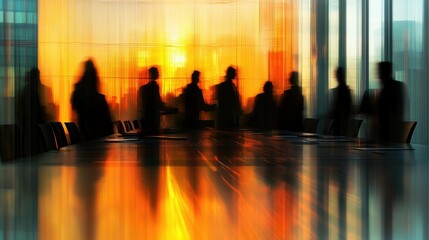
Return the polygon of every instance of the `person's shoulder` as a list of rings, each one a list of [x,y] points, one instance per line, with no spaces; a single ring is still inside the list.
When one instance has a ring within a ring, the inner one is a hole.
[[[103,100],[106,101],[106,98],[104,94],[98,93],[96,95],[97,99]]]
[[[264,93],[260,93],[256,95],[255,99],[259,99],[264,97],[265,96]]]
[[[289,89],[285,90],[284,94],[288,95],[293,94],[301,94],[302,92],[302,91],[301,87],[297,86],[294,86]]]
[[[393,83],[397,86],[401,88],[404,88],[405,86],[406,85],[402,82],[397,80],[394,80]]]

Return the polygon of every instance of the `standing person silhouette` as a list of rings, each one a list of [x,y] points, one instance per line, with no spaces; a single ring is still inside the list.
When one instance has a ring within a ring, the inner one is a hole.
[[[264,85],[263,89],[263,93],[258,94],[255,98],[255,102],[253,110],[251,117],[253,124],[252,122],[253,127],[257,129],[270,130],[275,128],[278,122],[277,117],[277,103],[275,97],[273,93],[273,85],[271,81],[267,81]]]
[[[241,107],[239,95],[237,88],[232,80],[236,78],[236,69],[231,66],[227,68],[226,74],[225,81],[219,84],[217,88],[218,110],[218,127],[222,129],[235,129],[239,128],[239,120],[241,111]]]
[[[40,71],[36,68],[32,68],[26,75],[26,85],[20,93],[17,103],[17,122],[21,129],[22,156],[25,157],[33,155],[41,152],[39,135],[38,124],[46,123],[48,120],[47,113],[41,103],[40,89],[42,84],[40,78]]]
[[[338,67],[336,70],[335,74],[338,85],[333,91],[333,98],[330,115],[333,120],[333,135],[344,136],[349,135],[349,122],[351,114],[352,105],[352,101],[351,92],[348,86],[346,85],[345,72],[344,68]]]
[[[149,82],[139,88],[138,93],[138,112],[141,117],[143,124],[142,128],[148,130],[159,130],[160,126],[161,114],[162,109],[168,113],[173,113],[177,112],[177,108],[167,107],[162,100],[160,95],[159,86],[156,80],[159,79],[159,72],[156,67],[152,67],[148,70],[149,76]]]
[[[205,103],[202,92],[203,91],[199,88],[198,84],[200,80],[200,72],[196,70],[192,73],[192,82],[185,88],[183,92],[184,96],[185,112],[185,126],[189,128],[199,128],[199,115],[201,111],[212,111],[215,109],[215,105],[210,105]]]
[[[392,63],[387,61],[378,63],[378,76],[382,87],[378,101],[378,118],[379,138],[381,142],[400,142],[403,132],[402,123],[404,115],[404,111],[406,95],[404,83],[394,80],[392,76]]]
[[[279,130],[285,130],[299,132],[303,132],[303,119],[304,103],[304,99],[301,88],[298,84],[299,75],[297,71],[291,72],[289,80],[291,85],[290,89],[286,90],[282,95],[280,99],[279,108]]]
[[[98,92],[99,80],[97,70],[92,60],[86,60],[84,68],[84,72],[78,83],[75,84],[75,88],[71,98],[72,109],[77,113],[79,127],[84,139],[89,140],[113,134],[113,127],[110,113],[108,105],[104,95]]]
[[[159,72],[156,67],[152,67],[148,70],[149,76],[149,82],[139,88],[138,93],[139,101],[138,106],[138,110],[140,115],[143,120],[143,129],[160,129],[160,111],[165,105],[161,98],[159,90],[159,84],[155,81],[159,79]]]

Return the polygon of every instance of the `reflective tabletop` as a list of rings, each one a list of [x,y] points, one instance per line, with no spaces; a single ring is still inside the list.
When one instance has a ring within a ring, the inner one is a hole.
[[[287,135],[246,131],[228,132],[205,130],[172,134],[167,136],[136,138],[111,137],[107,140],[99,140],[70,146],[26,159],[0,165],[0,239],[429,239],[429,185],[428,166],[429,146],[411,145],[388,147],[369,146],[351,141],[331,141]]]

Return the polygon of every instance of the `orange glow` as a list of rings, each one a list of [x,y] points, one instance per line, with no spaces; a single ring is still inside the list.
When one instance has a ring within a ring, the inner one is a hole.
[[[115,96],[119,105],[119,119],[132,119],[136,117],[135,103],[137,88],[146,82],[142,73],[149,66],[156,65],[160,66],[161,77],[159,81],[164,99],[167,94],[178,95],[189,81],[192,70],[197,69],[204,73],[200,88],[207,89],[223,80],[226,68],[231,64],[239,67],[238,87],[245,106],[248,98],[261,92],[263,83],[270,78],[274,81],[277,93],[281,93],[288,85],[285,79],[297,65],[297,4],[290,1],[239,1],[235,2],[189,1],[182,2],[170,1],[99,1],[39,0],[39,66],[43,83],[52,88],[54,101],[59,107],[58,119],[62,121],[73,120],[69,99],[75,83],[81,73],[81,62],[92,56],[97,64],[101,80],[101,92],[105,94],[109,103]],[[270,53],[276,53],[278,57],[272,58]],[[209,101],[210,92],[205,95]]]
[[[296,238],[298,233],[293,230],[299,225],[297,208],[297,192],[293,188],[281,183],[276,186],[270,186],[263,180],[264,168],[254,167],[232,167],[220,171],[206,166],[156,166],[142,167],[138,160],[145,156],[138,156],[127,161],[118,160],[118,156],[127,155],[128,148],[119,148],[106,153],[106,158],[91,164],[78,167],[63,167],[59,168],[43,167],[40,171],[41,180],[39,190],[39,239],[201,239],[255,239],[262,238],[279,239]],[[170,159],[163,150],[162,143],[159,149],[160,158]],[[235,175],[236,179],[226,176],[231,173]]]

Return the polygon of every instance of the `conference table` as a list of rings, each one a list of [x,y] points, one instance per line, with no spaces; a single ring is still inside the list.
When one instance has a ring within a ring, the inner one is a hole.
[[[0,238],[5,239],[317,239],[429,239],[429,207],[428,146],[416,144],[379,146],[352,139],[270,131],[222,131],[209,129],[196,131],[174,131],[160,135],[126,136],[113,135],[106,138],[69,146],[27,159],[0,165]]]

